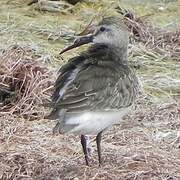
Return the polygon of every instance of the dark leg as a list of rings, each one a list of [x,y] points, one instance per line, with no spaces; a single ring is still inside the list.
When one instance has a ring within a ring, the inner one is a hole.
[[[86,146],[88,154],[88,157],[91,157],[93,150],[93,149],[90,143],[90,137],[88,135],[84,135],[84,136],[86,139]]]
[[[88,155],[87,148],[86,139],[84,135],[81,135],[81,142],[83,150],[83,151],[85,157],[86,165],[89,166]]]
[[[98,134],[96,137],[97,148],[98,154],[99,165],[100,167],[102,162],[101,157],[101,147],[100,142],[101,144],[102,131],[99,133]]]

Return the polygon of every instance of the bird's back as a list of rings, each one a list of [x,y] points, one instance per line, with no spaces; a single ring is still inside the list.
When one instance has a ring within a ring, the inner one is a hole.
[[[124,64],[119,61],[114,61],[112,57],[105,47],[101,47],[101,49],[95,50],[90,49],[88,52],[76,57],[69,60],[68,63],[61,67],[59,72],[59,76],[55,84],[55,89],[54,93],[52,97],[53,106],[53,110],[50,116],[54,118],[59,118],[60,111],[67,112],[72,112],[74,113],[88,111],[99,111],[106,110],[104,111],[117,110],[126,107],[131,106],[136,96],[138,88],[138,83],[135,75],[131,69],[129,68],[128,64]]]

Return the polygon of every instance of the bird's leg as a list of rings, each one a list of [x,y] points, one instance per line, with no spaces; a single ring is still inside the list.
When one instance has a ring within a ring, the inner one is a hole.
[[[98,154],[99,165],[100,167],[102,162],[101,157],[101,147],[100,142],[101,144],[102,130],[101,133],[100,131],[96,137],[97,148]]]
[[[81,142],[83,150],[84,155],[85,157],[86,165],[89,166],[88,155],[87,146],[86,137],[83,135],[81,135]]]
[[[90,156],[91,158],[93,151],[93,149],[91,145],[90,136],[89,135],[85,135],[86,142],[86,146],[89,158]]]

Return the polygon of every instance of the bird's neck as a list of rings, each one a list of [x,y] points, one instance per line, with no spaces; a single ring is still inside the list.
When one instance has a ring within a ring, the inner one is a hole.
[[[127,64],[127,48],[122,48],[110,46],[102,44],[96,44],[92,45],[88,50],[88,53],[93,56],[95,57],[99,57],[104,59],[115,61],[118,63]]]

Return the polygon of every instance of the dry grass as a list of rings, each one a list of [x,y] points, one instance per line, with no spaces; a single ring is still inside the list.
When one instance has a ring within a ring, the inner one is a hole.
[[[98,167],[97,152],[95,151],[91,160],[91,167],[86,167],[78,136],[69,135],[63,136],[61,135],[53,136],[51,131],[55,122],[50,122],[46,120],[34,121],[27,121],[7,115],[1,118],[0,134],[1,139],[0,156],[0,179],[40,179],[44,180],[57,179],[127,179],[169,179],[180,179],[180,164],[179,155],[180,137],[178,131],[180,124],[179,122],[180,108],[176,102],[155,106],[144,104],[144,99],[137,107],[135,113],[126,118],[120,125],[115,126],[103,136],[103,140],[102,144],[104,164],[101,168]],[[95,146],[94,141],[92,146]],[[142,111],[142,106],[144,110]]]
[[[19,46],[12,46],[3,53],[0,58],[0,90],[1,106],[0,108],[1,114],[4,113],[18,114],[22,116],[30,119],[39,117],[43,117],[44,113],[40,107],[44,103],[49,100],[51,92],[53,81],[53,73],[48,69],[44,66],[39,64],[38,59],[40,57],[36,57],[31,48],[25,47],[23,48]]]
[[[68,179],[72,179],[76,180],[81,179],[116,179],[130,180],[149,179],[180,179],[180,163],[179,159],[180,136],[178,132],[179,127],[180,105],[175,101],[170,103],[155,105],[152,100],[148,97],[140,99],[133,114],[129,115],[121,124],[115,126],[103,136],[103,141],[102,145],[104,162],[101,168],[98,167],[97,152],[95,151],[91,160],[91,167],[86,167],[79,139],[79,137],[71,135],[62,136],[62,135],[53,136],[52,131],[55,122],[43,119],[36,121],[27,121],[24,117],[27,107],[29,111],[28,117],[34,117],[34,112],[36,112],[36,118],[45,113],[39,105],[45,100],[49,99],[49,87],[42,91],[44,87],[48,87],[52,84],[52,80],[50,80],[52,73],[37,62],[37,58],[30,48],[12,47],[2,54],[1,80],[5,87],[9,87],[7,92],[19,92],[11,95],[5,103],[5,113],[1,111],[0,116],[0,175],[0,179],[4,180],[17,179],[36,179],[41,180]],[[27,91],[28,87],[32,87],[32,91]],[[16,107],[21,107],[21,111],[17,111]],[[95,149],[96,149],[94,140],[92,143]],[[21,102],[26,102],[23,107]],[[19,114],[22,118],[16,116]]]
[[[132,34],[133,39],[137,42],[141,42],[147,47],[160,54],[163,54],[169,57],[179,60],[180,52],[180,37],[179,39],[180,34],[180,30],[171,31],[169,32],[156,27],[156,28],[152,26],[152,22],[148,21],[148,17],[152,15],[150,14],[139,17],[132,13],[132,12],[120,9],[120,13],[124,16],[124,21],[127,26]]]
[[[72,135],[53,135],[52,130],[57,122],[43,119],[46,111],[42,104],[49,100],[54,79],[54,74],[49,66],[47,67],[39,61],[40,57],[31,49],[27,47],[13,46],[5,51],[0,57],[0,100],[1,104],[0,111],[0,179],[5,180],[35,180],[56,180],[72,179],[76,180],[87,179],[104,180],[108,179],[117,180],[121,179],[124,180],[176,180],[180,179],[180,132],[180,115],[179,92],[178,85],[176,85],[176,98],[171,94],[172,90],[172,86],[170,86],[170,92],[166,91],[167,96],[166,103],[157,97],[151,96],[142,97],[137,104],[134,113],[127,116],[124,121],[104,133],[102,145],[104,166],[98,168],[97,151],[94,152],[90,163],[92,167],[86,167],[80,143],[79,137]],[[158,89],[162,92],[164,89],[156,84],[157,78],[153,77],[157,72],[171,77],[171,72],[176,75],[178,72],[175,60],[172,64],[162,60],[166,56],[178,60],[179,52],[179,31],[173,32],[156,31],[149,21],[144,17],[136,17],[132,14],[126,14],[125,20],[134,36],[134,47],[136,48],[131,55],[133,59],[140,59],[141,62],[138,73],[141,75],[143,83],[152,87],[155,93]],[[40,30],[39,22],[36,26],[28,26],[25,32],[33,32],[33,37],[37,34],[50,37],[53,31],[44,30]],[[63,37],[55,33],[52,39]],[[96,150],[95,141],[91,142]],[[0,32],[5,34],[8,30]],[[33,121],[27,121],[30,119],[37,119]],[[8,29],[9,25],[5,23]],[[8,33],[13,33],[13,30]]]

